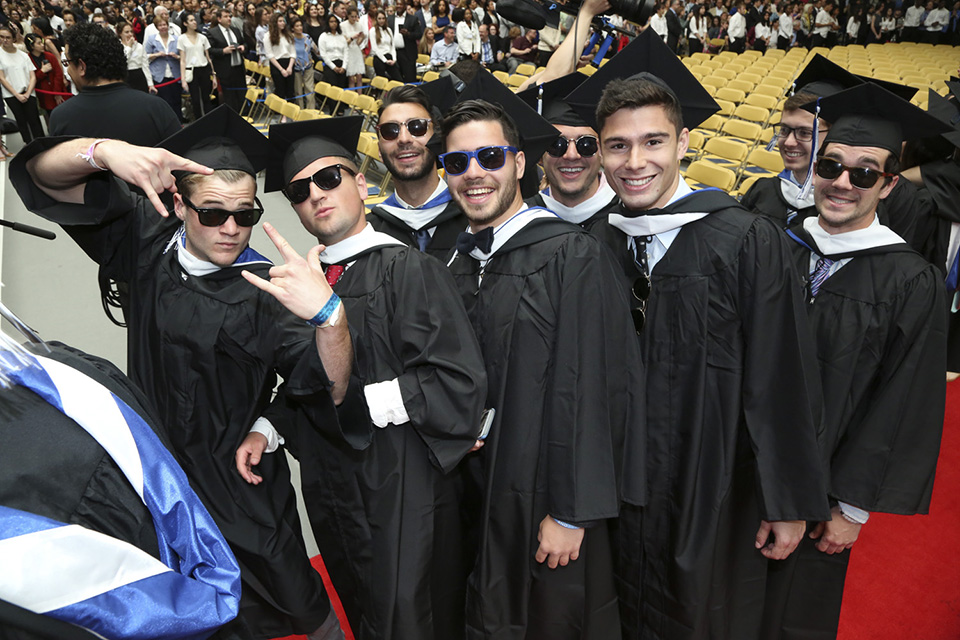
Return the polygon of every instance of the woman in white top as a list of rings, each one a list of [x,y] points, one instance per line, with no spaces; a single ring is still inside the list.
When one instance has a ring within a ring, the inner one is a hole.
[[[858,12],[850,16],[846,26],[846,44],[856,44],[860,33],[862,15],[862,11],[858,11]]]
[[[344,36],[348,42],[346,61],[346,72],[349,87],[356,87],[361,85],[361,80],[365,70],[364,57],[362,51],[367,42],[366,32],[359,20],[359,14],[357,9],[351,7],[348,11],[348,20],[340,25]]]
[[[707,38],[707,34],[710,20],[706,13],[706,7],[703,5],[695,5],[691,16],[688,23],[688,42],[690,54],[704,51],[703,44]]]
[[[769,25],[770,16],[768,12],[764,12],[763,19],[754,26],[754,40],[753,49],[764,53],[769,46],[771,37],[773,32]]]
[[[403,81],[400,71],[397,65],[397,54],[393,36],[387,22],[387,16],[383,11],[379,11],[375,17],[375,26],[369,30],[369,39],[373,61],[374,69],[377,76],[381,76],[401,82]]]
[[[268,36],[264,39],[264,55],[270,67],[275,93],[286,101],[294,97],[295,82],[294,73],[294,67],[296,60],[296,49],[292,34],[288,28],[286,18],[281,14],[274,14],[270,19]]]
[[[884,43],[892,41],[896,27],[896,20],[893,9],[892,7],[888,7],[886,13],[880,21],[880,27],[881,37],[877,40]]]
[[[341,30],[340,21],[332,12],[327,19],[328,30],[319,37],[318,48],[324,64],[323,75],[323,80],[334,86],[343,87],[347,86],[346,70],[345,66],[348,46],[347,41]]]
[[[264,44],[269,32],[269,22],[273,14],[270,9],[263,7],[256,9],[255,19],[258,25],[255,30],[256,49],[260,64],[264,64],[266,60],[264,52]]]
[[[197,31],[197,15],[189,14],[183,21],[184,31],[178,41],[178,49],[180,53],[180,62],[181,84],[184,91],[190,93],[194,119],[198,119],[211,110],[212,106],[210,95],[212,91],[216,89],[216,76],[212,69],[209,53],[210,44],[206,36]]]
[[[13,33],[8,26],[1,26],[0,31],[0,84],[4,101],[9,111],[14,117],[20,130],[24,144],[44,135],[40,119],[38,104],[34,91],[36,84],[35,67],[29,56],[14,45]],[[3,155],[9,156],[4,148]]]
[[[480,38],[477,24],[470,9],[463,9],[459,7],[453,11],[453,19],[456,24],[456,37],[460,59],[478,59],[480,50]]]
[[[128,23],[123,23],[120,28],[120,36],[127,62],[127,84],[142,91],[157,94],[150,71],[148,59],[144,46],[137,41],[133,32],[133,27]]]

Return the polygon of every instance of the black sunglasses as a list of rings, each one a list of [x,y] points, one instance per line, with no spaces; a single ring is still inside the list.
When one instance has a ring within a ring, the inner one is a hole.
[[[547,149],[547,153],[552,157],[559,158],[566,154],[570,142],[574,142],[577,153],[582,157],[592,157],[598,152],[599,148],[598,137],[590,135],[581,135],[573,141],[561,135],[556,138]]]
[[[342,170],[356,177],[357,172],[343,164],[335,164],[319,170],[311,176],[290,182],[282,191],[289,201],[294,204],[298,204],[306,200],[310,194],[310,183],[316,184],[321,190],[328,191],[336,188],[342,183]]]
[[[401,127],[405,127],[412,136],[417,137],[422,137],[427,133],[431,120],[424,118],[415,118],[402,123],[391,122],[378,125],[376,128],[381,138],[385,140],[390,141],[397,139],[400,135]]]
[[[651,292],[651,282],[648,275],[642,273],[634,282],[631,289],[632,294],[637,304],[631,309],[631,313],[637,334],[639,335],[645,323],[645,314],[647,301]]]
[[[824,158],[819,158],[816,163],[815,170],[817,176],[830,180],[835,180],[841,176],[843,172],[849,172],[849,179],[851,184],[858,189],[865,190],[872,188],[880,178],[892,178],[895,174],[864,167],[849,167],[835,160]]]
[[[475,158],[480,167],[488,171],[496,171],[504,166],[506,158],[506,152],[518,153],[518,148],[511,146],[490,146],[471,151],[464,151],[448,152],[440,155],[439,159],[447,174],[454,176],[461,175],[467,171],[471,158]]]
[[[182,199],[185,204],[197,212],[200,224],[207,227],[217,227],[226,223],[230,216],[234,217],[236,224],[241,227],[252,227],[259,221],[264,211],[263,207],[258,199],[254,198],[256,208],[243,209],[235,211],[231,211],[219,208],[199,207],[193,204],[186,195],[181,194]]]

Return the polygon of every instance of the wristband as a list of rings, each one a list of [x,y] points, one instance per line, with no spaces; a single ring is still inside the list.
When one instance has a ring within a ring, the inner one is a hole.
[[[101,143],[112,139],[102,138],[94,141],[87,150],[86,152],[80,152],[76,154],[76,157],[80,158],[86,161],[94,168],[100,171],[107,171],[107,169],[98,165],[95,161],[94,156],[95,148]]]
[[[576,526],[557,519],[551,516],[552,519],[563,528],[574,530],[580,529],[583,527]]]
[[[321,327],[329,320],[341,303],[340,298],[334,292],[321,310],[312,318],[306,321],[307,323],[316,327]]]

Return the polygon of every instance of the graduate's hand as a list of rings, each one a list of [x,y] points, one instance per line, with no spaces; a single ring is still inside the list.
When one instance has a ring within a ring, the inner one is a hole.
[[[212,169],[176,155],[164,149],[134,146],[119,140],[107,140],[96,146],[94,152],[94,159],[99,166],[103,167],[125,182],[136,185],[142,189],[161,216],[167,217],[169,213],[157,194],[167,191],[176,192],[174,171],[180,170],[207,175],[213,173]]]
[[[484,446],[484,441],[479,439],[478,439],[470,450],[470,453],[478,451],[478,450]]]
[[[535,557],[536,561],[541,564],[546,560],[550,569],[555,569],[559,566],[567,566],[569,562],[577,560],[584,533],[583,528],[569,529],[558,524],[549,514],[540,523],[538,538],[540,544]]]
[[[264,223],[263,228],[280,253],[284,261],[283,265],[272,267],[269,272],[270,280],[268,281],[247,271],[242,272],[243,277],[249,282],[260,289],[272,295],[287,309],[302,319],[310,320],[320,311],[333,295],[333,291],[327,281],[319,259],[319,253],[326,247],[318,245],[311,248],[305,259],[297,253],[272,225]]]
[[[781,560],[787,558],[797,547],[803,536],[806,526],[805,521],[776,521],[770,522],[763,520],[756,536],[755,545],[764,557],[773,560]],[[774,540],[769,542],[772,533]]]
[[[818,523],[814,529],[809,535],[811,539],[820,539],[816,546],[819,551],[832,555],[850,549],[858,538],[861,529],[863,525],[846,520],[843,516],[839,507],[835,506],[831,509],[832,517],[830,521]]]
[[[242,478],[250,484],[257,485],[263,481],[263,478],[252,471],[252,467],[258,465],[268,444],[266,436],[258,432],[251,432],[245,438],[238,449],[235,456],[236,467]]]

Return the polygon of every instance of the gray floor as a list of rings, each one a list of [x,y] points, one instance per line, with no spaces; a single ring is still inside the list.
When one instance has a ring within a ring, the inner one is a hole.
[[[2,218],[52,230],[59,236],[52,242],[0,227],[0,299],[44,339],[60,341],[111,361],[126,371],[126,331],[112,324],[102,310],[94,263],[56,226],[28,212],[8,181],[8,162],[1,162],[0,201],[2,205]],[[264,194],[259,196],[266,210],[263,220],[271,222],[302,256],[316,241],[303,230],[291,206],[280,193]],[[250,245],[272,260],[279,263],[279,254],[261,227],[256,227]],[[4,137],[10,152],[17,152],[22,146],[19,134]],[[318,551],[308,531],[308,550],[312,556]],[[10,334],[10,326],[3,327]],[[301,518],[305,519],[301,504]]]

